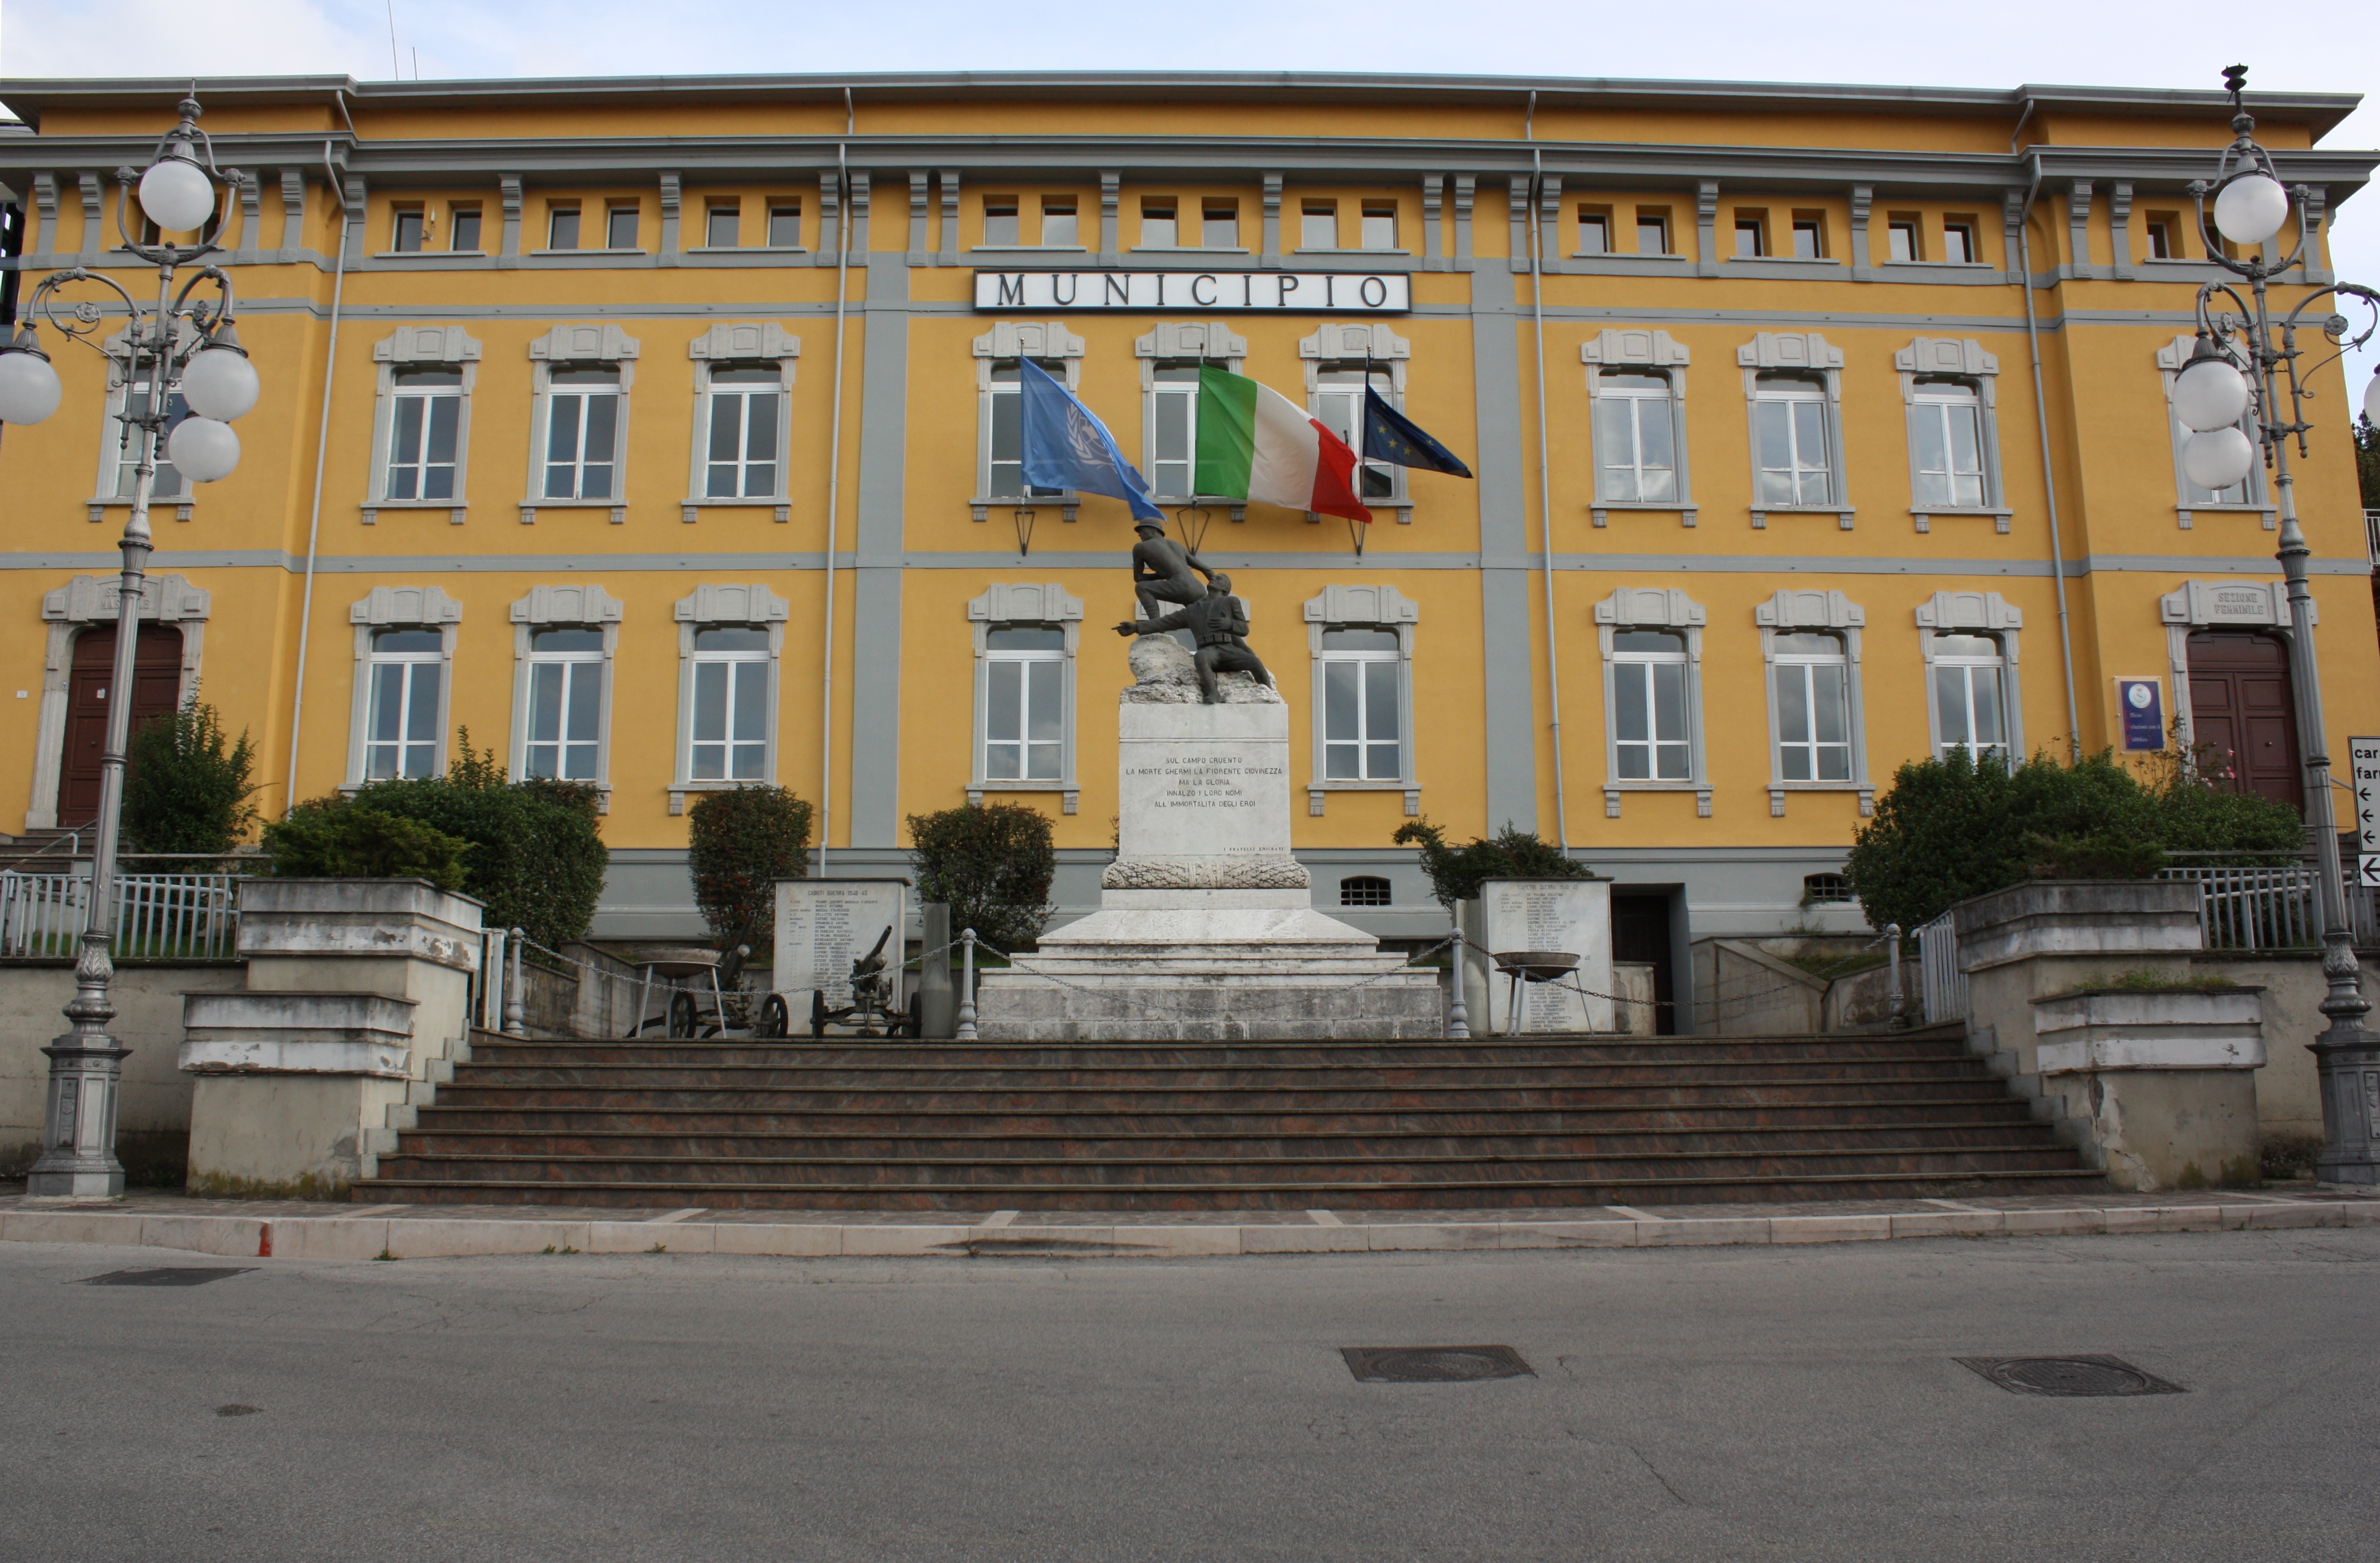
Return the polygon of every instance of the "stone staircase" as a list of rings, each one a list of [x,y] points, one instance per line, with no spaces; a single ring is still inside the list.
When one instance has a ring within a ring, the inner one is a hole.
[[[1893,1035],[1327,1043],[527,1042],[485,1033],[353,1195],[358,1201],[532,1203],[640,1207],[1166,1210],[1269,1207],[1500,1207],[1880,1198],[2097,1191],[2105,1184],[1966,1048],[1954,1027]]]

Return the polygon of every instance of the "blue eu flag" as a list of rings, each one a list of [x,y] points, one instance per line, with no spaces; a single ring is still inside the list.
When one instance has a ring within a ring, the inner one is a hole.
[[[1366,458],[1407,467],[1439,471],[1469,479],[1475,475],[1452,452],[1391,406],[1375,388],[1367,385],[1362,453]]]
[[[1149,496],[1148,482],[1122,455],[1108,430],[1080,401],[1029,358],[1020,361],[1019,381],[1022,475],[1027,485],[1102,494],[1125,500],[1135,519],[1163,523],[1165,516]]]

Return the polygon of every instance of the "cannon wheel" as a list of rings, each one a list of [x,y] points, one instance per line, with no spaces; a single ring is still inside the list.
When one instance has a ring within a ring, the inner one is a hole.
[[[789,1008],[782,995],[770,994],[763,1002],[757,1035],[763,1039],[776,1040],[787,1037],[790,1026]]]
[[[667,1036],[674,1039],[692,1039],[698,1034],[698,1015],[694,994],[679,990],[671,996],[667,1015]]]
[[[811,1001],[809,1024],[811,1036],[814,1040],[823,1038],[830,1015],[822,990],[813,989],[811,993]]]

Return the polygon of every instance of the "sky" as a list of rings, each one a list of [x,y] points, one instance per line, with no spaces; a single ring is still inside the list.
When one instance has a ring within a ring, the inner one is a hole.
[[[0,76],[344,73],[364,79],[781,71],[799,74],[1035,69],[1257,69],[1556,75],[2011,88],[2022,82],[2216,89],[2223,66],[2245,59],[2255,88],[2380,93],[2380,5],[2360,0],[2309,10],[2172,0],[2155,5],[2098,0],[2006,0],[1960,6],[1900,0],[1791,5],[1773,0],[1708,0],[1555,5],[1537,0],[1371,0],[1362,7],[1282,6],[1278,0],[1208,0],[1195,7],[1045,0],[1027,6],[972,0],[875,0],[868,5],[709,0],[673,6],[648,0],[0,0]],[[2380,287],[2380,183],[2338,211],[2332,254],[2341,277]],[[2368,103],[2324,141],[2337,147],[2380,148],[2380,103]],[[2350,371],[2356,398],[2380,354],[2369,352]]]

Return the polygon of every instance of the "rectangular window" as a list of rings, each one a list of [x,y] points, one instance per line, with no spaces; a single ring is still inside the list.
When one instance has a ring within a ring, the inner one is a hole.
[[[1202,203],[1201,246],[1211,248],[1236,248],[1240,246],[1237,201],[1208,200]]]
[[[443,670],[443,631],[431,628],[383,628],[373,632],[369,671],[370,678],[364,772],[365,781],[425,778],[434,775],[440,721],[439,709]]]
[[[1578,254],[1582,256],[1600,256],[1610,252],[1610,216],[1602,210],[1581,208],[1578,216]]]
[[[481,249],[481,209],[477,205],[457,205],[450,207],[450,249],[458,252],[476,252]]]
[[[1923,259],[1920,222],[1914,215],[1891,217],[1888,228],[1888,259],[1892,261],[1913,262]]]
[[[179,499],[188,495],[188,484],[166,458],[166,442],[173,431],[190,413],[178,389],[169,389],[166,406],[167,419],[159,435],[152,493],[154,499]],[[137,488],[140,431],[129,421],[119,423],[116,496],[130,498]],[[128,384],[124,393],[124,412],[128,418],[147,415],[154,382],[143,381]]]
[[[988,781],[1059,781],[1063,779],[1064,712],[1063,709],[1064,631],[1057,625],[999,625],[987,630],[983,777]]]
[[[1917,506],[1980,507],[1986,503],[1981,454],[1981,401],[1973,385],[1957,381],[1919,380],[1910,411],[1911,437],[1915,458]]]
[[[1790,782],[1847,782],[1852,780],[1848,695],[1849,662],[1841,637],[1828,632],[1779,632],[1774,636],[1774,674],[1780,779]]]
[[[1762,373],[1757,377],[1754,407],[1758,454],[1759,503],[1764,505],[1826,505],[1832,503],[1831,464],[1827,425],[1828,399],[1824,383],[1813,378],[1791,374]]]
[[[1734,255],[1738,258],[1760,258],[1768,254],[1766,216],[1738,212],[1734,224]]]
[[[1594,431],[1601,499],[1621,503],[1670,503],[1676,499],[1674,432],[1670,377],[1656,370],[1603,370],[1597,375]]]
[[[545,498],[594,500],[613,498],[620,394],[618,370],[606,368],[556,369],[551,372],[543,494]]]
[[[1013,196],[987,196],[985,201],[983,245],[988,248],[1015,248],[1021,243],[1018,200]]]
[[[2155,260],[2177,260],[2183,259],[2180,236],[2181,229],[2178,219],[2174,214],[2158,212],[2149,214],[2146,220],[2146,238],[2148,258]]]
[[[1178,248],[1180,240],[1176,203],[1171,200],[1144,200],[1141,204],[1140,247],[1152,248]]]
[[[1045,247],[1076,248],[1079,244],[1076,203],[1073,197],[1044,198],[1041,203],[1041,223],[1040,244]]]
[[[390,434],[385,497],[392,501],[455,499],[463,377],[459,370],[442,369],[398,370],[393,376]]]
[[[1386,628],[1325,628],[1321,637],[1325,778],[1331,781],[1402,782],[1401,659],[1398,633]]]
[[[1976,760],[1992,752],[2007,757],[2004,692],[2004,661],[1997,636],[1937,633],[1933,638],[1934,691],[1940,753],[1964,749]]]
[[[988,412],[987,497],[1005,499],[1055,497],[1063,491],[1026,486],[1022,475],[1021,406],[1018,394],[1019,369],[1014,361],[996,364],[991,368]],[[1062,384],[1066,375],[1062,360],[1036,360]]]
[[[550,208],[547,248],[556,250],[577,249],[579,246],[580,231],[580,209],[575,202],[567,205],[556,205]]]
[[[710,498],[774,498],[780,491],[779,438],[782,384],[781,371],[771,366],[744,366],[714,368],[710,377],[705,495]]]
[[[1313,417],[1357,453],[1362,451],[1367,368],[1360,363],[1324,364],[1318,371],[1318,393]],[[1399,469],[1388,463],[1365,460],[1358,454],[1358,498],[1366,503],[1392,502],[1397,496],[1396,475]],[[1392,374],[1385,366],[1368,369],[1370,385],[1393,405]]]
[[[698,629],[692,666],[693,694],[687,776],[694,781],[764,781],[766,767],[769,630],[747,626],[709,626]]]
[[[771,203],[769,210],[767,245],[773,248],[799,248],[802,245],[802,207],[796,201],[778,201]]]
[[[1397,205],[1392,201],[1365,201],[1361,209],[1362,247],[1368,250],[1393,250],[1398,248],[1397,228]]]
[[[1148,476],[1154,496],[1163,499],[1185,501],[1193,497],[1198,377],[1196,362],[1171,362],[1158,364],[1152,371]]]
[[[1636,252],[1647,255],[1670,255],[1669,219],[1666,212],[1640,208],[1636,217]]]
[[[1953,219],[1946,222],[1944,232],[1944,261],[1953,263],[1974,263],[1979,260],[1975,226],[1972,219]]]
[[[1336,200],[1305,200],[1301,207],[1300,247],[1306,249],[1335,249],[1338,246],[1338,211]]]
[[[1795,212],[1792,221],[1793,255],[1796,260],[1822,260],[1827,257],[1824,219],[1819,213]]]
[[[1618,779],[1624,781],[1691,781],[1692,771],[1686,695],[1686,651],[1683,635],[1669,630],[1622,629],[1614,632],[1612,660],[1614,709],[1612,713]]]
[[[426,224],[426,212],[420,207],[398,208],[395,211],[391,249],[403,253],[419,252],[423,248]]]
[[[599,730],[602,672],[602,630],[582,626],[540,627],[531,633],[525,746],[520,767],[523,778],[592,782],[598,779]]]
[[[707,248],[735,248],[740,244],[741,202],[713,202],[707,207],[704,244]]]
[[[606,212],[606,247],[617,250],[638,248],[639,209],[637,205],[612,205]]]

